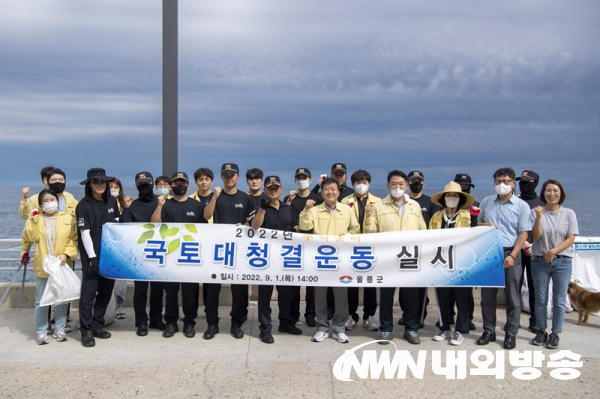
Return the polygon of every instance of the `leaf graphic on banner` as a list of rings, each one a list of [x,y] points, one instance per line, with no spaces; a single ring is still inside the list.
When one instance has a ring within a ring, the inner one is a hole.
[[[141,234],[140,238],[138,240],[137,244],[141,244],[146,242],[147,240],[151,239],[154,235],[154,231],[150,230],[152,231],[147,231]]]
[[[191,224],[185,224],[185,227],[189,232],[197,234],[197,229],[195,225]]]
[[[159,229],[159,232],[162,238],[164,239],[166,236],[166,232],[169,230],[167,225],[166,224],[162,224]]]
[[[183,240],[187,242],[191,242],[195,240],[194,239],[192,236],[188,235],[183,235]]]
[[[178,228],[172,227],[174,228],[167,229],[169,230],[165,233],[165,237],[171,237],[175,235],[179,232],[180,229]]]
[[[154,229],[155,226],[152,224],[145,224],[144,223],[143,228],[148,229]]]
[[[166,254],[170,254],[174,252],[179,248],[180,244],[180,240],[178,239],[171,241],[168,245],[168,253]]]

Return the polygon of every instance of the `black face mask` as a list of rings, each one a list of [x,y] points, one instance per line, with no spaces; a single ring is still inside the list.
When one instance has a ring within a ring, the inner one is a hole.
[[[178,196],[184,195],[187,191],[188,187],[186,186],[179,185],[177,186],[173,186],[172,189],[174,194]]]
[[[411,192],[417,194],[421,192],[423,188],[423,183],[412,183],[411,185],[410,183],[410,188]]]
[[[154,197],[153,189],[153,185],[151,184],[142,184],[138,186],[137,187],[137,188],[139,195],[140,200],[144,202],[148,202],[152,200]]]
[[[50,189],[54,191],[58,194],[63,193],[67,184],[60,182],[54,182],[56,183],[51,183],[48,185]]]
[[[469,187],[465,189],[466,188],[463,188],[461,189],[463,193],[471,194],[470,193],[471,189],[470,185]]]
[[[521,194],[521,198],[527,200],[535,199],[538,195],[534,192],[537,186],[537,182],[531,182],[519,181],[519,186]]]

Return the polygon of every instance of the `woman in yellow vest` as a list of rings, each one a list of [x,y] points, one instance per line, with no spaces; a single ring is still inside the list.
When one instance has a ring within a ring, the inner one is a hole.
[[[432,338],[435,342],[450,339],[450,345],[460,345],[463,341],[463,334],[469,333],[469,297],[472,291],[472,287],[440,287],[436,289],[438,306],[440,314],[440,332]],[[472,205],[475,199],[471,194],[463,193],[459,184],[452,181],[446,185],[443,191],[433,196],[431,201],[443,208],[432,216],[429,225],[429,229],[465,228],[473,227],[470,211],[463,209]],[[452,317],[450,313],[450,302],[453,297],[457,308],[456,326],[453,334],[450,328],[450,321]]]
[[[40,192],[38,197],[41,205],[41,213],[27,220],[25,228],[22,234],[22,260],[35,242],[36,246],[33,262],[33,268],[36,278],[35,316],[36,322],[36,344],[41,345],[49,343],[46,331],[48,320],[48,306],[39,307],[48,279],[48,275],[43,271],[43,264],[48,253],[60,259],[61,265],[66,266],[67,262],[76,258],[78,241],[75,218],[67,213],[58,211],[58,196],[54,191],[45,189]],[[55,306],[56,323],[54,332],[51,336],[61,342],[67,340],[64,329],[66,322],[68,303]]]

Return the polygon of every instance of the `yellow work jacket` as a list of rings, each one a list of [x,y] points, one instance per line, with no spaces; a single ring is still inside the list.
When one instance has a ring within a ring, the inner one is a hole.
[[[470,227],[471,223],[471,216],[469,211],[462,209],[457,216],[454,228],[459,228]],[[443,222],[443,212],[445,212],[445,209],[442,210],[435,213],[430,220],[429,229],[441,229]]]
[[[35,275],[42,278],[49,278],[43,269],[43,262],[48,254],[45,234],[46,230],[43,213],[40,213],[34,217],[30,217],[27,221],[22,234],[22,252],[29,252],[31,247],[35,242],[36,246],[33,262],[33,267]],[[68,255],[68,263],[71,265],[77,254],[78,248],[78,243],[77,228],[74,217],[64,212],[57,212],[55,246],[53,255],[57,257],[62,254]]]
[[[341,203],[350,206],[353,211],[358,221],[359,213],[359,209],[357,204],[356,203],[357,199],[355,193],[349,195],[342,199]],[[378,202],[382,200],[380,198],[373,195],[369,192],[368,194],[367,192],[367,204],[374,204]],[[356,200],[352,206],[348,205],[351,199],[352,199]]]
[[[420,205],[407,195],[404,196],[405,202],[402,218],[400,215],[389,194],[383,199],[372,206],[372,213],[371,217],[365,217],[363,229],[365,233],[404,231],[421,230],[426,230],[427,227],[423,218]]]
[[[334,211],[330,214],[324,203],[313,207],[309,210],[304,209],[299,216],[299,226],[301,230],[313,230],[314,234],[330,235],[353,234],[360,234],[360,227],[354,213],[348,205],[337,203]]]
[[[38,194],[35,194],[26,200],[22,199],[19,210],[19,214],[21,218],[26,219],[30,218],[33,210],[37,208],[41,211],[39,204]],[[75,218],[75,209],[78,203],[78,202],[73,196],[73,195],[65,191],[63,193],[65,201],[65,212]]]

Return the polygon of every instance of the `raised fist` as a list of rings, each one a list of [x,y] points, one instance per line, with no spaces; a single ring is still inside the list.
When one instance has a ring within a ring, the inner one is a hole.
[[[23,197],[24,199],[28,199],[29,195],[30,188],[28,187],[23,187],[22,190]]]
[[[309,210],[315,205],[315,201],[310,199],[308,200],[307,201],[305,205],[305,210]]]

